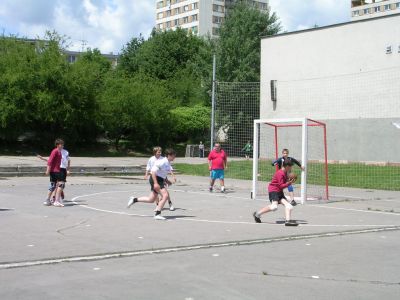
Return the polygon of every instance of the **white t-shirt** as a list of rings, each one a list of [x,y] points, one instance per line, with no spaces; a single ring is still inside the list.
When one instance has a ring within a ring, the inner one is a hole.
[[[147,163],[146,169],[147,171],[151,171],[151,170],[155,163],[158,159],[162,159],[163,157],[164,156],[160,156],[157,160],[157,157],[156,156],[152,156],[152,158],[151,156]]]
[[[62,156],[61,163],[60,167],[66,169],[68,166],[68,161],[70,160],[69,156],[69,152],[65,149],[62,149],[61,152]]]
[[[151,173],[156,172],[156,176],[160,177],[164,179],[167,177],[168,173],[169,173],[174,170],[173,169],[170,163],[167,158],[163,157],[163,158],[156,160],[152,168],[151,169]]]

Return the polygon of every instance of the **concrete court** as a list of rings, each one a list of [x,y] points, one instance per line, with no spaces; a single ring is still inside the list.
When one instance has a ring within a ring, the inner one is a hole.
[[[68,179],[66,208],[41,206],[48,183],[47,177],[0,178],[0,299],[267,299],[376,299],[380,297],[387,299],[400,299],[400,261],[397,254],[400,244],[400,196],[398,192],[376,192],[380,200],[361,200],[363,191],[358,191],[357,199],[327,203],[311,203],[296,206],[292,216],[301,223],[299,227],[285,227],[281,223],[284,213],[282,206],[273,214],[263,216],[263,224],[255,224],[250,214],[267,203],[249,199],[248,182],[227,180],[228,194],[208,193],[206,178],[179,175],[178,182],[170,188],[176,211],[164,210],[167,221],[157,221],[152,218],[153,205],[139,203],[126,210],[127,199],[131,195],[147,195],[149,189],[148,184],[139,177],[72,177]]]

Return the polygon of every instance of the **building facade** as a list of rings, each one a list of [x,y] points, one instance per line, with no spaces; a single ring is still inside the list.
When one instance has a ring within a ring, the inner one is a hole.
[[[156,30],[173,30],[177,28],[181,28],[196,35],[208,35],[215,37],[219,35],[219,29],[229,9],[237,0],[156,0]],[[250,0],[249,3],[260,10],[268,10],[268,0],[260,0],[256,1]]]
[[[353,21],[370,18],[383,16],[386,15],[398,13],[400,12],[400,0],[351,0],[351,20]]]
[[[312,29],[275,35],[261,40],[261,76],[260,119],[293,118],[309,118],[326,122],[328,133],[328,158],[331,160],[355,162],[400,162],[400,84],[400,14],[396,14]],[[296,149],[298,146],[289,147]]]

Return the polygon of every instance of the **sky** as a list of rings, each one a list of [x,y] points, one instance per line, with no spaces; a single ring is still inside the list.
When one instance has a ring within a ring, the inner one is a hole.
[[[42,38],[47,30],[54,30],[61,35],[66,35],[69,39],[70,49],[79,51],[88,48],[98,48],[103,53],[119,53],[125,44],[140,34],[147,38],[155,24],[155,0],[0,0],[0,29],[2,34],[31,38]],[[350,0],[270,0],[271,10],[277,14],[280,20],[283,31],[293,31],[310,28],[316,25],[322,26],[350,21]]]

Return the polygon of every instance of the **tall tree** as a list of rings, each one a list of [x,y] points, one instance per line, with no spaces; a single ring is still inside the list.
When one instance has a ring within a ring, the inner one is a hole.
[[[217,48],[218,66],[218,80],[229,82],[258,82],[260,78],[260,57],[261,47],[260,42],[262,37],[277,34],[281,28],[278,18],[275,13],[271,14],[270,7],[263,12],[249,5],[247,1],[238,1],[232,8],[227,11],[227,16],[220,29],[220,34]]]

